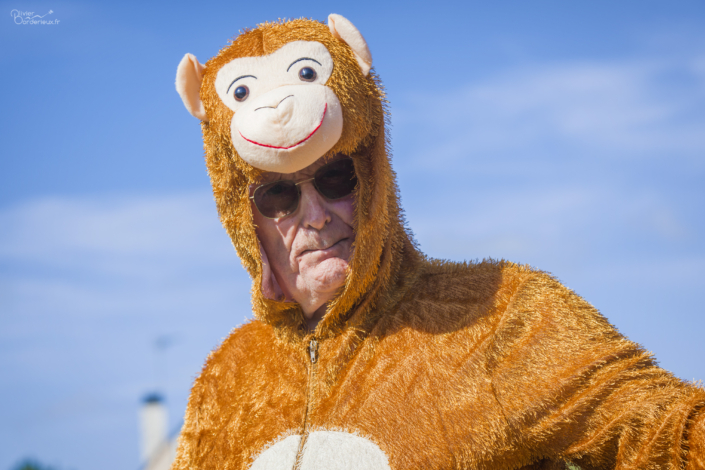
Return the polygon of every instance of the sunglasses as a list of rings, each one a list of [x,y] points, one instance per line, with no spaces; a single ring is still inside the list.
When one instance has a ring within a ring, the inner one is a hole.
[[[333,161],[321,167],[315,172],[314,177],[298,182],[291,180],[281,180],[260,185],[254,190],[254,194],[250,197],[254,202],[257,209],[265,218],[276,219],[289,215],[297,210],[301,196],[300,185],[309,181],[313,181],[313,185],[322,196],[329,200],[334,200],[342,198],[351,194],[357,185],[357,180],[353,162],[351,158],[346,158]]]

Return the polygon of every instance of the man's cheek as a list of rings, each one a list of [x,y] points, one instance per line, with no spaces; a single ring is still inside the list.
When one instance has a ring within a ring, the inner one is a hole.
[[[339,200],[332,203],[339,218],[348,225],[351,226],[353,225],[354,215],[354,207],[355,199],[353,195],[351,195]]]

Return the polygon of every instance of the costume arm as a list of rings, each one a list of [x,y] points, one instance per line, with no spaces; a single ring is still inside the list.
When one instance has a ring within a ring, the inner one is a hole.
[[[705,392],[702,388],[683,382],[657,366],[649,353],[619,334],[594,307],[547,275],[534,273],[515,293],[497,327],[495,340],[489,349],[487,359],[495,393],[509,424],[508,449],[516,461],[530,462],[545,459],[552,461],[568,460],[583,469],[598,468],[637,469],[674,468],[705,469]]]

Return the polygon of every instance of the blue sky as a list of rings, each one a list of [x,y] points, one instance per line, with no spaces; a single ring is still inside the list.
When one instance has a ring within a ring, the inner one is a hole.
[[[249,315],[249,281],[219,224],[205,172],[199,124],[184,109],[173,86],[176,65],[187,51],[204,62],[240,30],[270,19],[304,16],[324,20],[331,11],[348,17],[366,37],[391,102],[394,161],[408,222],[423,250],[433,257],[456,259],[504,258],[549,271],[603,312],[625,334],[654,352],[662,365],[684,379],[705,379],[705,314],[701,299],[705,286],[705,5],[702,1],[360,2],[141,3],[33,2],[1,2],[0,41],[2,125],[0,135],[0,404],[0,470],[28,456],[68,469],[125,469],[139,466],[137,411],[141,396],[157,387],[167,395],[173,425],[181,419],[191,383],[208,352]],[[9,13],[16,8],[61,20],[55,25],[15,25]]]

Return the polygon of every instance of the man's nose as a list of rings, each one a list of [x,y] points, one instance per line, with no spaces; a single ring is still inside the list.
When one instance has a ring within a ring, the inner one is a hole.
[[[328,203],[326,199],[318,193],[312,181],[300,185],[301,197],[300,204],[301,218],[301,222],[304,226],[320,230],[331,221],[331,216],[327,206]]]

